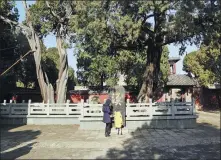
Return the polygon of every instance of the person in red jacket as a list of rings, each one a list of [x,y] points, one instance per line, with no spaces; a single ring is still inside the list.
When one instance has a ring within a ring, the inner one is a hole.
[[[14,94],[12,98],[12,102],[16,103],[17,99],[17,95]]]

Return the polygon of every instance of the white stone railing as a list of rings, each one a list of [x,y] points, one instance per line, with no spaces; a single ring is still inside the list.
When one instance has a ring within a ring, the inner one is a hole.
[[[76,104],[70,103],[69,99],[67,102],[67,103],[60,104],[40,103],[31,103],[31,101],[30,101],[27,103],[12,103],[12,101],[9,102],[11,103],[6,103],[6,100],[5,102],[0,104],[0,112],[1,116],[20,117],[27,117],[25,116],[34,117],[38,116],[43,117],[48,117],[52,116],[57,117],[64,116],[75,117],[79,117],[81,114],[81,104]]]
[[[50,116],[57,117],[74,117],[82,119],[101,120],[103,115],[102,108],[102,104],[94,104],[86,103],[82,100],[79,104],[70,103],[69,99],[66,103],[60,104],[38,103],[32,103],[31,103],[30,99],[28,103],[12,103],[11,100],[9,104],[5,102],[0,104],[0,116],[19,117],[52,117]],[[191,102],[179,103],[168,102],[160,103],[129,103],[128,99],[126,105],[126,110],[127,120],[136,120],[143,119],[141,120],[159,118],[157,119],[166,118],[175,119],[183,116],[187,118],[191,116],[195,115],[195,104]]]
[[[187,118],[190,116],[195,115],[195,104],[191,102],[179,103],[169,102],[165,102],[163,103],[149,103],[137,104],[127,103],[126,113],[127,117],[127,120],[149,119],[155,119],[153,118],[162,119],[160,118],[166,119],[164,118],[175,119],[180,117],[178,116],[184,116]]]

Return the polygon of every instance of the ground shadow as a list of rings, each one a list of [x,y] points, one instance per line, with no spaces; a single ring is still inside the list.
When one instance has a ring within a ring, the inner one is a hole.
[[[209,124],[202,123],[197,125],[195,129],[170,129],[165,130],[161,129],[146,129],[145,130],[146,126],[142,126],[141,128],[137,128],[134,132],[130,133],[132,137],[123,142],[123,148],[119,149],[120,148],[111,148],[107,151],[105,156],[97,157],[97,159],[220,159],[220,129],[214,127]]]
[[[30,141],[31,141],[37,138],[37,136],[41,134],[41,131],[25,130],[20,130],[17,128],[22,126],[14,125],[1,125],[1,135],[0,139],[1,145],[1,159],[15,159],[27,154],[31,151],[32,147],[36,142],[30,142]],[[29,142],[31,143],[26,144],[24,145],[22,144],[26,142]]]

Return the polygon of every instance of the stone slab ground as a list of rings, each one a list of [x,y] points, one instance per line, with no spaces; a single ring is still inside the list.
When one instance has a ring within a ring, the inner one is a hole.
[[[106,138],[102,130],[98,131],[89,131],[79,130],[77,125],[61,126],[63,125],[51,125],[39,126],[35,125],[15,126],[1,126],[1,159],[220,159],[220,114],[208,114],[199,112],[199,117],[197,121],[197,127],[194,129],[159,130],[151,129],[145,129],[139,128],[134,131],[130,130],[126,130],[123,135],[118,135],[114,131],[110,137]]]

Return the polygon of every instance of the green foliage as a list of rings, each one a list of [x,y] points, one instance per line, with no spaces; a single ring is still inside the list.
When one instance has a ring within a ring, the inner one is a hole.
[[[184,61],[184,68],[183,68],[185,71],[193,73],[196,77],[201,85],[206,86],[210,85],[208,84],[221,83],[221,57],[220,48],[218,48],[212,43],[208,46],[202,45],[198,51],[192,52],[185,56]]]
[[[61,24],[65,25],[66,28],[64,29],[68,32],[64,34],[68,34],[69,29],[69,25],[67,25],[69,20],[66,17],[65,19],[66,11],[73,10],[75,1],[48,1],[50,7],[52,11],[51,13],[50,10],[48,6],[46,4],[46,0],[37,0],[35,4],[32,5],[30,9],[31,13],[31,19],[33,23],[35,30],[39,35],[40,37],[44,37],[51,33],[51,32],[57,35],[61,26]],[[69,45],[65,44],[64,46],[65,48]]]
[[[127,85],[133,85],[139,87],[137,88],[141,87],[142,84],[143,74],[145,70],[146,64],[145,50],[141,53],[136,53],[131,52],[130,54],[125,54],[125,52],[129,53],[129,51],[124,51],[124,54],[121,55],[121,61],[117,62],[120,64],[124,64],[121,68],[122,72],[123,70],[126,77],[126,81]],[[162,83],[163,86],[167,81],[169,70],[169,65],[168,61],[169,57],[169,51],[167,47],[168,46],[164,46],[160,62],[160,66],[159,83]],[[129,55],[131,56],[128,56]]]
[[[109,85],[114,85],[118,82],[116,76],[118,71],[116,66],[117,62],[117,57],[113,54],[111,46],[111,38],[108,32],[108,28],[106,22],[108,21],[104,15],[104,10],[100,7],[102,2],[100,1],[91,1],[87,2],[81,1],[77,1],[76,12],[79,13],[72,17],[71,21],[72,31],[76,33],[76,36],[73,36],[72,39],[76,44],[76,49],[75,53],[77,56],[78,78],[80,83],[86,85],[99,85],[103,86],[103,82],[105,82]]]
[[[56,47],[52,47],[52,48],[45,49],[45,52],[42,53],[42,65],[45,72],[47,73],[49,81],[55,88],[56,84],[56,81],[58,76],[59,68],[59,58],[58,51]],[[70,67],[69,66],[68,73],[69,73],[68,78],[68,90],[71,89],[73,89],[76,84],[77,81],[76,80],[74,70]]]
[[[104,82],[108,85],[115,85],[118,80],[118,73],[126,74],[126,81],[127,85],[141,86],[146,63],[146,46],[141,46],[137,43],[136,49],[118,48],[119,43],[122,46],[127,46],[128,42],[132,43],[138,40],[139,33],[140,35],[141,20],[135,21],[131,14],[121,15],[124,12],[115,8],[116,1],[109,4],[110,9],[112,7],[116,10],[113,12],[109,12],[102,8],[102,1],[91,1],[86,3],[83,1],[78,1],[76,7],[76,12],[79,13],[72,17],[71,21],[72,31],[76,34],[72,38],[73,42],[76,43],[76,47],[75,54],[77,55],[78,79],[84,85],[103,85],[100,83]],[[162,63],[161,67],[162,73],[159,77],[165,82],[167,78],[168,62],[168,48],[162,55],[161,59]]]
[[[18,10],[15,6],[15,1],[11,0],[1,0],[0,3],[0,15],[1,15],[10,19],[11,20],[18,21]]]
[[[180,53],[182,54],[185,50],[185,43],[188,42],[199,44],[202,39],[207,46],[213,39],[213,50],[210,49],[211,56],[206,55],[198,62],[194,62],[195,57],[190,54],[185,61],[190,61],[197,66],[191,66],[186,62],[185,69],[200,75],[202,84],[212,83],[210,81],[217,81],[217,78],[213,78],[218,72],[212,66],[217,63],[219,59],[214,55],[218,55],[220,40],[220,1],[215,0],[213,1],[206,0],[206,3],[200,0],[192,1],[177,0],[171,1],[154,1],[156,0],[146,1],[140,0],[134,1],[130,0],[126,1],[111,1],[107,0],[103,1],[50,1],[50,6],[53,12],[60,17],[64,17],[66,11],[71,9],[73,14],[69,17],[62,20],[52,14],[45,2],[41,0],[37,0],[35,4],[31,6],[31,19],[33,22],[35,30],[41,38],[52,32],[57,33],[62,25],[66,27],[64,37],[69,32],[71,42],[76,44],[76,49],[75,53],[77,57],[78,77],[82,84],[91,85],[103,85],[103,81],[110,85],[116,85],[119,72],[126,75],[126,81],[128,85],[135,85],[140,87],[142,83],[144,70],[148,63],[157,53],[161,55],[160,64],[159,59],[153,62],[155,71],[161,70],[159,75],[157,75],[160,79],[158,83],[166,83],[169,66],[167,61],[168,57],[168,50],[162,47],[172,43],[181,43]],[[55,86],[58,67],[56,49],[46,50],[43,46],[43,67],[49,75],[49,79]],[[0,1],[0,15],[7,16],[14,20],[18,19],[17,9],[14,10],[14,2],[10,1]],[[23,62],[23,66],[27,71],[22,70],[20,78],[22,82],[33,81],[33,76],[24,76],[29,74],[32,69],[28,60]],[[9,33],[1,37],[1,43],[6,39],[14,41],[14,35]],[[10,28],[10,26],[0,23],[0,31]],[[216,63],[212,62],[210,57],[218,59]],[[7,53],[8,57],[14,56],[13,51],[11,54]],[[203,68],[201,64],[209,66]],[[201,48],[203,56],[205,51]],[[67,43],[62,46],[67,47]]]
[[[19,47],[17,42],[16,39],[16,35],[11,28],[11,26],[5,23],[1,20],[0,21],[0,73],[1,73],[7,69],[19,56],[19,55],[16,51],[16,47]],[[12,70],[6,73],[2,76],[0,78],[0,98],[1,102],[4,98],[6,98],[7,94],[16,87],[16,80],[15,69],[13,68]],[[13,1],[5,0],[6,1],[1,0],[0,3],[0,15],[1,15],[12,20],[17,21],[18,19],[18,13],[16,7],[15,9],[15,4]]]
[[[211,42],[213,42],[213,46],[218,47],[221,42],[221,26],[220,28],[221,20],[221,1],[217,0],[213,0],[215,1],[207,1],[207,3],[203,4],[205,5],[198,10],[200,10],[198,14],[198,16],[201,22],[200,26],[203,28],[202,37],[203,35],[203,42],[204,44],[209,46]]]
[[[53,47],[54,48],[49,48],[44,52],[42,54],[42,64],[43,70],[47,73],[49,82],[53,85],[54,88],[56,86],[56,82],[58,74],[58,63],[59,57],[58,53],[57,48]]]
[[[22,59],[21,60],[14,68],[17,80],[18,82],[22,83],[24,88],[35,88],[37,85],[37,79],[35,71],[36,70],[35,65],[34,58],[33,54],[30,54],[28,55]],[[18,43],[20,46],[19,50],[18,48],[17,51],[17,52],[20,56],[20,57],[25,54],[30,50],[30,47],[25,35],[24,35],[20,32],[16,38]]]
[[[168,63],[169,57],[169,51],[167,46],[164,46],[163,49],[162,56],[161,54],[160,69],[160,79],[163,84],[164,86],[168,80],[168,79],[170,68],[169,61]]]
[[[77,80],[75,76],[75,72],[73,68],[69,67],[68,72],[68,76],[67,89],[70,90],[74,90],[74,88],[77,84]]]
[[[52,22],[53,17],[50,14],[50,12],[46,5],[45,0],[37,0],[35,4],[32,5],[30,9],[31,13],[31,19],[33,23],[35,31],[38,33],[39,33],[40,37],[43,37],[48,35],[53,29],[53,20]],[[58,3],[58,1],[53,1],[53,5],[55,3]],[[52,20],[49,20],[50,19]]]

